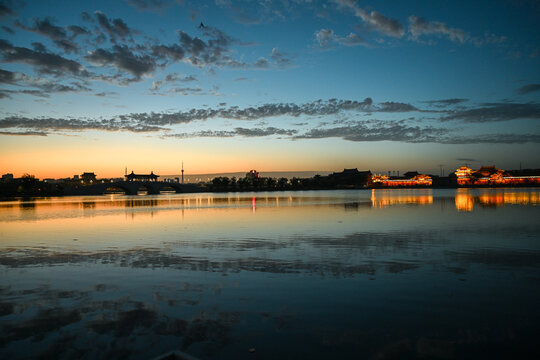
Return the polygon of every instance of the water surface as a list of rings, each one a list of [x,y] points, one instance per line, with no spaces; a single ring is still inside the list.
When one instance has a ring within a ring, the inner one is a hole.
[[[508,358],[529,355],[535,351],[540,332],[540,188],[509,189],[365,190],[133,196],[69,197],[0,202],[0,358],[116,358],[147,359],[177,348],[202,359],[453,358]]]

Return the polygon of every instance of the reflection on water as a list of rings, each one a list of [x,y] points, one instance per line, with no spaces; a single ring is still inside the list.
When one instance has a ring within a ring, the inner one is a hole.
[[[371,192],[371,202],[374,207],[384,207],[394,205],[412,204],[425,205],[433,203],[432,189],[405,189],[401,190],[397,193],[391,189],[374,190],[374,188]]]
[[[524,358],[536,354],[540,323],[540,260],[539,189],[412,189],[212,194],[181,194],[154,196],[116,196],[55,198],[0,202],[0,358],[121,358],[148,359],[177,348],[204,359],[239,359],[416,358],[429,359]]]
[[[475,203],[485,207],[492,206],[498,207],[509,204],[516,205],[527,205],[531,204],[535,205],[540,204],[540,193],[535,191],[518,191],[511,189],[483,189],[475,191],[468,189],[457,189],[457,192],[455,196],[455,203],[457,211],[473,211]]]

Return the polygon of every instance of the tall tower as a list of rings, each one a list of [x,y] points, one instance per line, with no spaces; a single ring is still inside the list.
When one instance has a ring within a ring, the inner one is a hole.
[[[181,177],[181,182],[183,185],[184,181],[184,175],[183,160],[182,162]]]

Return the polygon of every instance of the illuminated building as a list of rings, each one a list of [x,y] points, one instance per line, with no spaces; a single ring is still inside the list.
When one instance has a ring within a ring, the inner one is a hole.
[[[469,168],[465,166],[461,166],[463,167],[458,168],[455,172],[457,179],[457,184],[459,185],[463,185],[471,183],[471,179],[472,169]]]
[[[155,182],[159,176],[154,174],[153,171],[149,174],[135,174],[133,171],[129,174],[125,175],[126,181],[153,181]]]
[[[500,186],[505,185],[536,185],[540,184],[540,176],[535,175],[521,176],[513,176],[503,170],[498,169],[494,166],[482,166],[481,168],[475,171],[467,167],[461,167],[455,171],[458,185],[496,185]]]
[[[391,179],[385,175],[375,175],[371,178],[374,185],[378,184],[378,185],[386,187],[400,187],[423,186],[432,186],[432,178],[427,175],[419,174],[421,175],[417,175],[410,179]]]

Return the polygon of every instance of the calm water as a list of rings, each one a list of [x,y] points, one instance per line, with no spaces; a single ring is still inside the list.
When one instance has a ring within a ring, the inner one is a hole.
[[[202,359],[270,359],[517,358],[536,352],[540,329],[540,188],[526,189],[337,191],[51,198],[31,201],[0,202],[0,358],[71,358],[90,359],[113,358],[148,359],[176,348]]]

